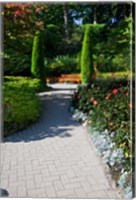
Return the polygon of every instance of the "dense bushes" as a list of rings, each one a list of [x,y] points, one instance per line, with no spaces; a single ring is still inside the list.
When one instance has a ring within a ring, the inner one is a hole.
[[[130,102],[129,81],[126,79],[116,79],[111,79],[96,80],[87,86],[80,86],[77,91],[74,95],[72,101],[72,109],[76,110],[75,116],[79,119],[83,121],[88,125],[91,130],[91,134],[96,145],[99,146],[99,150],[105,161],[109,164],[116,179],[119,185],[121,184],[121,177],[123,177],[124,173],[128,175],[129,173],[129,178],[127,178],[127,182],[124,183],[125,187],[130,187],[131,183],[130,179],[131,177],[131,171],[130,160],[132,156],[131,151],[131,147],[132,143],[130,133],[130,109],[132,109],[132,102]]]
[[[7,49],[4,56],[4,75],[7,75],[22,76],[20,75],[25,76],[31,76],[30,68],[31,62],[31,58],[30,60],[31,53],[29,52],[25,54],[23,53],[25,52],[18,52],[17,50],[11,49]]]
[[[31,72],[33,76],[34,77],[39,78],[44,84],[45,80],[45,76],[44,61],[43,45],[42,42],[42,35],[39,31],[37,32],[36,32],[33,43],[32,56]]]
[[[85,30],[83,43],[81,57],[81,74],[82,82],[84,83],[88,83],[90,80],[91,76],[94,72],[93,67],[92,52],[92,46],[91,42],[92,44],[91,33],[91,27],[90,25],[86,25]]]
[[[50,76],[60,76],[62,74],[79,73],[80,73],[79,59],[80,59],[79,55],[72,56],[66,55],[62,55],[64,56],[57,56],[53,59],[45,59],[45,63],[47,75]]]
[[[129,61],[128,56],[124,54],[122,52],[117,55],[111,56],[110,56],[102,54],[99,55],[97,59],[97,70],[100,72],[119,72],[129,70],[129,66],[128,68],[130,62]]]
[[[126,18],[118,24],[109,26],[107,25],[104,27],[102,35],[100,45],[99,43],[100,48],[98,48],[98,51],[99,53],[97,57],[97,67],[100,72],[111,72],[124,71],[129,70],[130,66],[130,47],[132,44],[131,35],[130,30],[132,30],[132,19],[128,17],[129,18]]]
[[[24,128],[29,124],[37,120],[38,117],[40,117],[41,109],[41,103],[38,97],[35,93],[41,90],[41,85],[39,80],[38,79],[34,79],[18,77],[5,77],[4,82],[4,109],[4,136],[6,136]]]
[[[19,76],[21,77],[17,76],[18,77],[12,76],[5,76],[4,79],[4,88],[8,89],[21,88],[21,90],[25,91],[26,90],[30,90],[30,92],[37,92],[41,91],[45,89],[41,83],[40,79],[34,78],[34,79],[27,77],[23,77]]]

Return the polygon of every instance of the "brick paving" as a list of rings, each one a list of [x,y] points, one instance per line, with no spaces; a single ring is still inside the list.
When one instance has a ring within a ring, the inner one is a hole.
[[[87,133],[86,128],[74,121],[68,109],[71,94],[77,85],[67,84],[53,84],[54,90],[50,92],[40,93],[41,98],[43,102],[43,109],[44,111],[40,120],[26,129],[4,139],[4,140],[1,144],[1,188],[5,189],[9,192],[9,197],[15,198],[16,197],[28,197],[35,198],[33,197],[56,198],[66,198],[113,199],[119,199],[120,197],[116,189],[107,177],[103,163],[101,159],[98,155]]]

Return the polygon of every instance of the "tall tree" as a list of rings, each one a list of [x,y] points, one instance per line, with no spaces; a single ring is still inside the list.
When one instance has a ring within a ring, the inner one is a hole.
[[[45,83],[45,76],[44,61],[43,48],[42,35],[38,30],[35,35],[33,43],[32,56],[31,72],[34,78],[35,77],[40,78],[43,84]]]
[[[93,4],[95,3],[93,3],[86,4],[86,8],[85,6],[84,9],[85,15],[83,15],[83,22],[84,24],[91,23],[104,23],[106,24],[119,23],[119,22],[124,20],[125,18],[130,16],[131,8],[131,3],[101,3]]]
[[[91,78],[91,74],[92,76],[94,72],[93,64],[92,45],[91,30],[91,26],[90,25],[86,25],[85,27],[85,31],[84,36],[82,48],[81,59],[81,73],[82,83],[86,83],[85,84],[89,82]]]

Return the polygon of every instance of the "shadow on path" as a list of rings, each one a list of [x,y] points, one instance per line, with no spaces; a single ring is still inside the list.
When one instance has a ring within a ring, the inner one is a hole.
[[[6,142],[27,142],[40,140],[44,139],[48,137],[53,137],[58,136],[62,138],[65,137],[71,137],[72,135],[70,134],[72,129],[73,129],[73,126],[78,126],[79,124],[73,120],[71,114],[68,110],[70,102],[71,94],[70,92],[66,91],[63,89],[65,91],[60,90],[56,88],[57,91],[53,90],[49,92],[44,92],[39,94],[40,97],[43,103],[43,109],[41,118],[34,124],[33,124],[29,126],[25,129],[8,137],[3,139],[5,143]]]
[[[8,197],[9,195],[8,191],[5,189],[0,188],[0,197]]]

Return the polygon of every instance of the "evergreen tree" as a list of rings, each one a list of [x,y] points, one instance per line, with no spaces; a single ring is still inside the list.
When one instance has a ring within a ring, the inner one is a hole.
[[[42,36],[41,32],[37,31],[39,32],[36,32],[33,42],[32,56],[31,65],[31,72],[33,77],[37,77],[37,78],[41,79],[41,80],[44,84],[45,80],[45,76],[44,61],[44,56],[43,49]]]
[[[83,42],[81,56],[81,73],[82,83],[88,83],[90,80],[91,76],[94,72],[93,63],[92,53],[91,34],[91,27],[90,25],[86,25],[85,28],[85,32]]]

